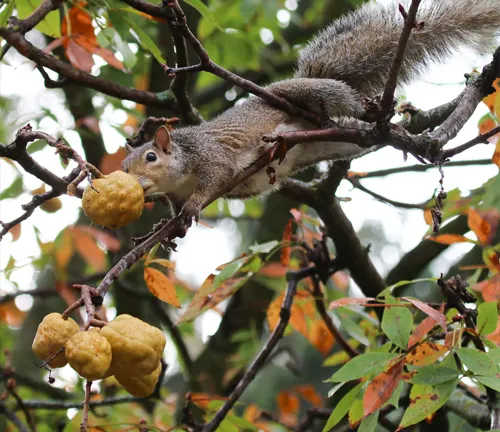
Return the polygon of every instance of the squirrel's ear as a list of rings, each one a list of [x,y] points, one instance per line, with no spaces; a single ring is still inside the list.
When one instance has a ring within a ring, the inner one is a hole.
[[[166,126],[160,126],[155,133],[153,140],[153,145],[163,152],[167,154],[171,154],[171,139],[170,134]]]
[[[135,147],[133,147],[127,143],[126,142],[125,147],[127,154],[131,154],[133,152],[134,148]]]

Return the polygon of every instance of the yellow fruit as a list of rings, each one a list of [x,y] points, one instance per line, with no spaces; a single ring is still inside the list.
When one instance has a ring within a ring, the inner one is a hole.
[[[111,347],[107,339],[101,336],[98,331],[83,331],[72,336],[66,344],[65,351],[68,362],[73,369],[82,377],[90,381],[98,380],[103,378],[110,367],[112,355]]]
[[[62,208],[62,201],[58,198],[57,197],[49,200],[43,203],[40,207],[40,208],[48,213],[54,213],[58,211],[58,210]]]
[[[107,339],[111,346],[112,350],[112,360],[110,370],[111,374],[132,377],[143,376],[152,373],[157,366],[161,358],[166,342],[165,336],[160,330],[134,317],[124,314],[117,317],[106,326],[102,328],[100,334]]]
[[[161,362],[155,370],[151,373],[147,375],[138,377],[132,377],[125,375],[115,375],[116,380],[120,383],[123,388],[133,396],[138,397],[145,397],[150,396],[153,392],[158,381],[161,370]]]
[[[37,332],[32,347],[35,354],[40,358],[45,361],[49,360],[59,349],[63,347],[72,336],[79,332],[79,326],[73,319],[69,318],[65,321],[60,313],[51,313],[44,318],[38,327]],[[63,367],[68,363],[64,351],[57,355],[54,359],[50,361],[49,366],[53,368]]]
[[[108,175],[92,181],[92,187],[88,186],[83,193],[82,202],[83,209],[88,217],[94,222],[100,225],[113,229],[123,226],[137,219],[141,216],[144,205],[144,196],[142,187],[134,177],[122,171],[116,171]]]

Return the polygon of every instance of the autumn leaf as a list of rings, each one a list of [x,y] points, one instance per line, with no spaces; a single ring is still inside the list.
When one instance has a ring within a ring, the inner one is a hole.
[[[97,243],[91,235],[78,227],[68,228],[68,230],[71,234],[76,249],[88,265],[89,265],[96,271],[104,271],[106,267],[106,258],[105,253],[102,249],[98,247]]]
[[[408,341],[407,350],[413,346],[426,336],[437,324],[435,320],[429,316],[423,320],[418,325],[415,330],[410,336]]]
[[[463,332],[463,328],[460,328],[446,333],[444,345],[449,349],[451,349],[461,345],[462,336]]]
[[[390,398],[393,392],[396,388],[401,378],[403,370],[404,361],[399,361],[392,366],[387,372],[383,372],[374,378],[372,382],[367,387],[363,398],[364,414],[364,418],[381,408]]]
[[[8,325],[14,327],[20,327],[24,320],[26,313],[19,310],[14,301],[11,301],[0,305],[0,321],[4,322]]]
[[[442,312],[437,310],[428,305],[420,300],[409,297],[402,297],[430,317],[432,317],[446,332],[447,328],[446,318]]]
[[[306,384],[297,386],[292,389],[305,400],[315,407],[321,407],[323,404],[323,398],[316,390],[314,386]]]
[[[54,256],[57,270],[64,273],[68,265],[69,261],[73,255],[74,251],[74,247],[73,238],[70,230],[66,229],[61,233],[60,237],[56,242],[56,246],[54,252]]]
[[[471,230],[475,233],[480,243],[484,245],[488,244],[491,231],[491,226],[489,222],[483,218],[479,212],[472,208],[469,208],[468,213],[468,225]]]
[[[298,414],[300,406],[300,401],[297,395],[289,391],[283,391],[278,394],[277,399],[277,404],[280,421],[288,425],[295,425],[297,421]]]
[[[120,147],[115,153],[111,154],[105,154],[101,160],[99,167],[99,169],[102,173],[106,175],[118,170],[121,170],[121,163],[125,158],[127,156],[127,152],[124,147]]]
[[[9,231],[12,237],[11,240],[12,242],[16,242],[19,238],[21,234],[21,223],[19,223],[12,227]]]
[[[119,252],[120,248],[120,243],[118,239],[112,235],[100,229],[93,227],[85,227],[75,227],[75,229],[85,230],[85,232],[93,237],[100,243],[108,250],[112,252]]]
[[[478,125],[479,133],[483,134],[487,133],[493,129],[497,126],[497,122],[495,120],[491,115],[492,114],[486,114],[486,115],[482,117]],[[497,141],[498,135],[499,134],[497,134],[487,139],[489,140],[488,141],[493,143]],[[498,93],[494,96],[498,97]]]
[[[214,285],[214,283],[216,276],[211,273],[204,282],[193,298],[185,313],[180,317],[178,323],[191,321],[203,312],[216,306],[222,301],[235,293],[248,279],[248,277],[231,278],[225,281],[219,286]]]
[[[357,298],[345,297],[347,298],[342,298],[334,301],[330,303],[329,308],[329,310],[333,310],[339,307],[341,307],[351,305],[366,305],[368,302],[376,300],[372,297],[361,298]]]
[[[164,274],[160,271],[146,266],[144,268],[144,278],[147,285],[150,291],[159,299],[178,308],[181,308],[173,282]]]
[[[77,294],[75,290],[70,288],[65,282],[61,281],[56,281],[55,286],[55,288],[60,297],[64,300],[65,303],[69,306],[73,304],[77,301],[79,296]]]
[[[427,240],[430,240],[439,243],[449,245],[457,243],[466,242],[470,242],[474,243],[474,241],[463,236],[455,234],[443,234],[441,235],[427,237]]]
[[[320,353],[324,355],[328,354],[331,350],[335,342],[335,340],[325,323],[322,319],[316,319],[312,324],[307,336],[312,345],[317,348]]]
[[[492,161],[496,166],[500,168],[500,139],[496,144],[494,153],[492,157]]]
[[[262,276],[274,278],[278,278],[285,277],[287,271],[288,271],[287,267],[283,266],[284,265],[279,262],[274,261],[269,263],[262,267],[259,271],[259,276]]]
[[[288,267],[290,263],[291,250],[291,246],[286,246],[282,248],[281,253],[281,257],[280,261],[283,266]],[[293,223],[294,222],[290,219],[287,224],[284,231],[282,241],[285,245],[291,242]]]
[[[407,363],[416,366],[426,366],[434,363],[441,357],[449,351],[448,347],[431,342],[426,342],[416,346],[407,354],[405,358]]]
[[[496,330],[492,333],[486,336],[487,339],[494,343],[499,347],[500,347],[500,321],[499,319]]]
[[[77,68],[90,73],[94,63],[92,56],[94,54],[99,56],[110,65],[120,70],[125,71],[124,65],[108,50],[99,46],[97,40],[92,23],[92,18],[83,8],[87,2],[80,2],[75,6],[71,7],[68,12],[64,17],[61,26],[61,41],[68,59],[73,66]]]
[[[481,292],[483,298],[485,302],[500,302],[500,273],[498,273],[491,278],[478,283],[472,286],[471,289],[478,292]]]
[[[291,308],[291,313],[289,323],[292,327],[306,337],[308,336],[306,316],[310,314],[312,303],[315,300],[310,296],[308,292],[302,291],[298,291],[295,297],[295,300]],[[285,293],[282,293],[272,301],[267,310],[267,320],[270,331],[274,331],[279,321],[281,308]]]
[[[486,104],[492,114],[496,113],[495,112],[495,106],[496,100],[499,94],[498,89],[499,91],[499,79],[498,79],[493,83],[493,87],[497,90],[496,91],[483,98],[482,102]]]

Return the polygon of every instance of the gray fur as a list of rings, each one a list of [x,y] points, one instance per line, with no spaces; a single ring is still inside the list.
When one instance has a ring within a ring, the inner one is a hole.
[[[198,126],[181,128],[171,132],[171,154],[166,154],[151,142],[132,151],[123,164],[123,169],[136,177],[148,195],[158,192],[167,193],[177,209],[184,205],[184,215],[196,215],[204,202],[271,148],[261,139],[263,135],[289,131],[315,129],[314,125],[290,115],[269,105],[260,98],[252,97],[245,102]],[[331,24],[307,45],[300,56],[294,78],[271,84],[267,89],[302,107],[320,113],[327,111],[330,116],[339,118],[341,123],[356,123],[363,111],[362,95],[376,95],[383,88],[394,56],[403,24],[396,1],[389,6],[370,3]],[[431,61],[441,61],[452,51],[463,45],[479,50],[484,48],[485,41],[491,40],[500,25],[500,0],[423,0],[417,20],[425,22],[422,30],[411,33],[399,81],[406,82],[425,69]],[[272,163],[277,175],[277,183],[270,185],[264,170],[258,172],[234,188],[226,197],[244,198],[269,192],[279,187],[291,175],[322,160],[353,159],[367,153],[367,149],[349,143],[315,142],[297,146],[288,152],[282,164]],[[144,158],[151,150],[159,156],[157,161],[149,162]]]
[[[296,77],[311,77],[330,78],[343,81],[364,94],[373,96],[382,90],[394,57],[403,24],[403,18],[398,9],[398,1],[394,1],[385,6],[371,2],[364,5],[353,12],[333,22],[310,42],[302,52],[297,64]],[[487,50],[500,26],[500,0],[423,0],[417,14],[417,22],[424,22],[423,30],[412,31],[406,50],[400,76],[400,82],[408,82],[422,72],[434,61],[441,62],[463,45],[478,51]],[[410,1],[402,2],[408,11]]]

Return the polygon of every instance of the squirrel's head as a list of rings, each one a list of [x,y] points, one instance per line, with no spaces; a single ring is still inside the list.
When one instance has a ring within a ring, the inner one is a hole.
[[[172,151],[172,143],[169,131],[164,125],[155,132],[154,139],[150,142],[135,148],[127,144],[126,147],[128,155],[121,164],[123,170],[137,179],[143,188],[145,197],[158,192],[168,192],[168,175],[171,167]]]

